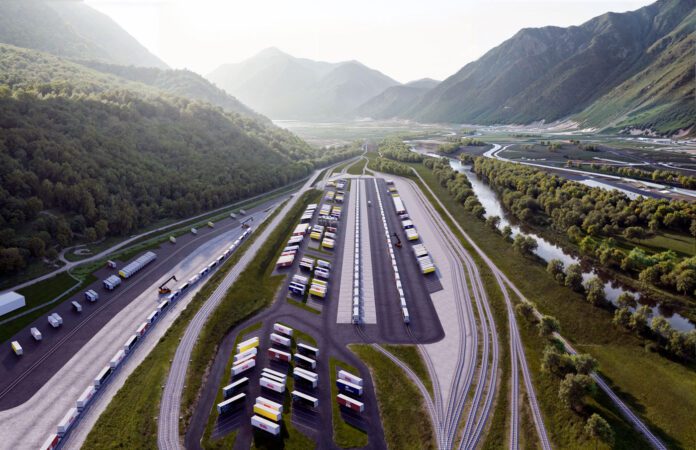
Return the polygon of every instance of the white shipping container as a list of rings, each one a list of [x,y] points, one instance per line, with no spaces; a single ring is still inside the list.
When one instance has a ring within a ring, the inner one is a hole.
[[[35,327],[31,327],[30,331],[33,337],[36,341],[41,341],[42,339],[42,335],[40,331]]]
[[[77,418],[79,414],[76,408],[71,408],[59,423],[57,427],[57,434],[62,437],[70,428]]]
[[[260,404],[268,408],[274,409],[275,410],[281,413],[283,412],[283,408],[282,404],[277,403],[265,398],[261,396],[260,396],[256,398],[256,404]]]
[[[0,316],[16,310],[26,305],[25,297],[17,292],[12,291],[0,295]]]
[[[81,412],[89,403],[96,392],[95,386],[88,386],[83,392],[78,399],[76,403],[77,410]]]
[[[286,381],[287,375],[283,373],[278,372],[269,368],[265,368],[262,370],[262,374],[270,374],[275,377],[282,380],[284,382]]]
[[[232,376],[236,376],[256,366],[256,362],[254,359],[250,359],[240,364],[236,365],[232,367],[231,372]]]
[[[121,349],[114,355],[109,364],[112,369],[114,369],[118,367],[125,357],[126,355],[125,350]]]
[[[271,421],[256,415],[251,417],[251,425],[255,427],[265,431],[275,436],[279,435],[280,431],[280,425],[276,424]]]
[[[344,370],[340,370],[338,373],[338,379],[342,379],[359,386],[363,386],[363,379],[350,373]]]
[[[275,333],[271,333],[270,338],[270,340],[274,343],[288,347],[291,345],[291,340],[288,338],[282,336]]]
[[[293,329],[289,327],[283,325],[279,323],[275,323],[273,327],[274,331],[281,333],[288,336],[292,336],[293,334]]]
[[[234,364],[238,364],[240,362],[253,357],[257,355],[257,348],[255,347],[241,353],[235,354],[234,357]]]
[[[285,384],[282,384],[276,381],[274,381],[266,377],[262,377],[259,382],[260,386],[271,390],[275,392],[281,393],[285,392]]]

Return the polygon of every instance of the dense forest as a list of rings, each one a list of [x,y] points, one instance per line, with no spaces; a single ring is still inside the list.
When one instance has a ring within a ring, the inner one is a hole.
[[[0,274],[21,270],[33,258],[55,255],[57,251],[78,241],[93,241],[108,235],[127,235],[160,219],[185,217],[261,193],[306,176],[315,168],[358,153],[360,149],[352,147],[327,151],[314,149],[292,134],[256,117],[227,112],[208,103],[171,95],[160,90],[95,71],[50,55],[0,44],[0,248]]]
[[[475,173],[487,182],[499,195],[505,208],[520,220],[533,226],[548,227],[576,243],[583,254],[597,260],[605,267],[619,269],[638,276],[642,283],[661,287],[690,296],[696,295],[696,256],[684,257],[670,250],[655,253],[634,245],[629,249],[620,247],[618,240],[627,239],[644,239],[661,232],[667,232],[696,237],[696,204],[683,201],[639,197],[632,200],[619,191],[590,187],[531,167],[485,158],[476,158],[473,167]]]

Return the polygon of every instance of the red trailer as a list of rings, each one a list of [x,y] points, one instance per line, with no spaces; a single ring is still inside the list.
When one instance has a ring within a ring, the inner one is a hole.
[[[289,362],[291,361],[291,357],[290,353],[286,352],[273,348],[269,348],[268,351],[268,357],[272,359],[280,361]]]
[[[337,394],[337,400],[340,405],[360,413],[364,411],[364,404],[357,400],[351,398],[343,394]]]

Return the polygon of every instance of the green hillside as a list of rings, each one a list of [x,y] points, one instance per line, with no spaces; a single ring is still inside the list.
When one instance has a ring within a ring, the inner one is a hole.
[[[322,154],[290,133],[250,117],[224,111],[207,103],[174,96],[148,86],[99,72],[44,53],[0,44],[0,274],[8,274],[21,270],[29,261],[78,241],[90,241],[108,235],[126,235],[163,218],[188,216],[269,190],[305,176],[317,165],[328,162],[338,154]]]
[[[0,42],[26,48],[30,48],[51,53],[65,58],[95,60],[117,64],[165,68],[166,64],[147,50],[109,17],[78,1],[12,0],[0,1]]]
[[[256,113],[238,100],[196,73],[186,70],[165,70],[154,68],[115,65],[91,61],[78,61],[82,64],[99,71],[116,75],[121,78],[146,84],[175,95],[203,101],[220,107],[227,111],[253,116],[260,120],[268,121],[268,119]]]
[[[403,116],[429,122],[498,123],[530,123],[536,121],[556,121],[575,116],[591,125],[604,126],[607,119],[615,121],[617,126],[652,125],[666,131],[693,126],[696,110],[693,99],[681,86],[693,84],[693,71],[686,70],[688,59],[693,64],[693,0],[662,0],[638,10],[624,13],[607,13],[581,25],[567,28],[549,27],[521,30],[516,35],[444,81],[412,106]]]

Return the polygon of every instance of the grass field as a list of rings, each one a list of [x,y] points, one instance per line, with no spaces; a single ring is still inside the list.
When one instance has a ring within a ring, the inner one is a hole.
[[[696,436],[696,428],[692,426],[693,412],[696,408],[696,390],[692,389],[696,374],[695,368],[678,364],[656,354],[647,353],[643,348],[643,342],[632,334],[622,332],[611,324],[612,315],[609,311],[591,306],[581,295],[557,284],[547,274],[543,265],[522,256],[513,251],[512,247],[482,222],[466,211],[439,185],[430,171],[420,164],[413,165],[465,230],[531,301],[535,302],[543,313],[553,315],[560,321],[562,333],[572,343],[598,359],[601,371],[642,417],[672,446],[686,448],[693,447]],[[538,376],[534,376],[544,414],[553,416],[558,408],[557,394],[551,390],[540,388]],[[552,437],[571,436],[563,430],[569,429],[577,418],[563,415],[565,419],[548,423]],[[670,383],[660,383],[661,396],[650,395],[656,388],[643,382],[655,376],[655,366],[659,366]],[[645,443],[633,433],[621,435],[627,440],[620,445],[639,447]],[[531,369],[538,369],[542,349],[527,356]],[[598,395],[597,402],[607,411],[613,410],[608,399]],[[622,354],[623,369],[618,371],[612,353]],[[587,444],[576,435],[577,440],[564,441],[569,446],[582,446]],[[629,426],[618,416],[613,424],[618,429],[625,429]],[[531,349],[528,335],[523,334],[526,346]],[[669,398],[681,398],[678,403],[669,402]],[[609,353],[597,350],[601,348],[612,349]]]
[[[271,304],[285,275],[271,276],[275,262],[295,225],[299,220],[307,204],[318,202],[322,191],[312,190],[303,194],[286,217],[263,244],[255,257],[237,279],[209,319],[202,331],[192,353],[191,360],[187,374],[187,381],[182,397],[182,430],[185,430],[199,392],[204,380],[200,375],[206,372],[216,353],[218,344],[227,332],[263,308]]]
[[[631,246],[640,246],[652,253],[661,252],[666,249],[670,249],[683,256],[691,256],[696,255],[696,239],[690,236],[662,231],[653,236],[643,240],[633,239],[629,240],[624,238],[618,239],[619,243],[626,242]]]
[[[87,276],[82,281],[78,281],[73,278],[67,273],[63,272],[53,277],[17,291],[25,296],[26,306],[12,312],[5,319],[15,316],[29,309],[43,304],[50,301],[60,295],[60,299],[56,302],[8,322],[0,325],[0,342],[3,342],[21,330],[39,317],[49,312],[59,304],[76,294],[85,286],[91,283],[96,279],[92,276]]]
[[[414,450],[435,449],[436,445],[432,426],[422,398],[417,388],[397,365],[369,345],[361,344],[349,346],[351,350],[357,354],[369,367],[375,386],[387,448],[395,450]]]
[[[345,448],[365,447],[368,443],[368,435],[363,431],[345,422],[341,416],[340,408],[335,399],[338,393],[338,389],[336,385],[337,374],[338,368],[354,373],[358,373],[357,369],[351,365],[332,357],[331,356],[329,363],[332,411],[333,437],[334,441],[338,447]]]
[[[433,388],[431,379],[421,355],[417,347],[413,345],[384,345],[384,348],[406,364],[419,378],[421,380],[432,397],[433,394]]]
[[[364,168],[367,162],[366,160],[361,158],[347,169],[347,173],[354,175],[362,175],[363,171]]]
[[[161,390],[170,369],[172,360],[180,339],[193,316],[216,288],[229,271],[239,260],[243,254],[267,226],[277,211],[253,233],[208,281],[160,340],[153,350],[128,378],[123,386],[114,397],[89,434],[83,447],[93,450],[120,448],[129,449],[157,448],[157,419],[161,397]]]

